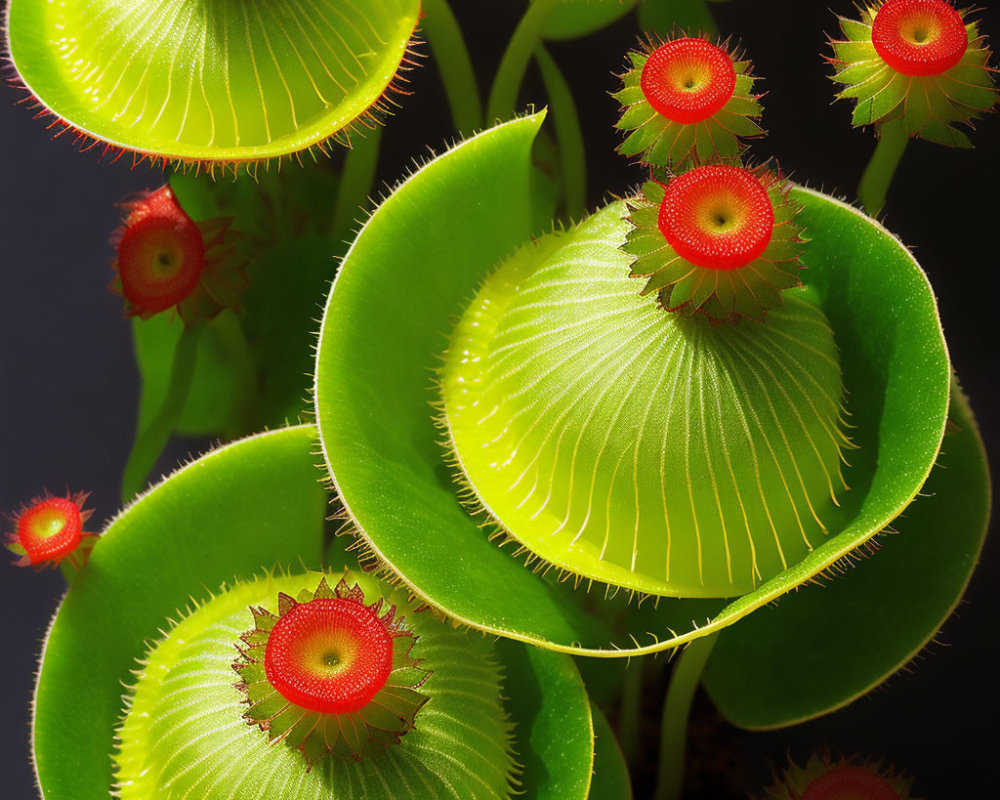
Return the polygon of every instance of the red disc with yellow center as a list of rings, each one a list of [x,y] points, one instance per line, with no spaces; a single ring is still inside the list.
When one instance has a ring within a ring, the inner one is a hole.
[[[142,312],[155,313],[171,307],[188,297],[197,285],[204,267],[204,246],[201,233],[196,223],[181,209],[169,187],[165,187],[133,205],[118,246],[117,265],[124,297]]]
[[[679,256],[699,267],[727,271],[745,266],[763,254],[771,239],[774,225],[774,210],[767,192],[758,177],[749,170],[727,165],[709,165],[692,169],[671,180],[665,187],[665,194],[659,210],[658,226],[667,241]]]
[[[272,686],[287,700],[308,710],[330,714],[355,712],[366,706],[385,684],[393,668],[393,637],[375,611],[359,602],[341,598],[321,599],[296,605],[278,619],[269,635],[265,652],[265,673]]]
[[[16,531],[17,540],[33,565],[47,561],[60,560],[74,551],[82,540],[82,520],[79,506],[74,502],[66,498],[47,498],[36,503],[18,516]]]
[[[900,800],[899,795],[889,783],[877,774],[858,766],[845,765],[836,767],[810,782],[802,796],[802,800]]]
[[[640,85],[646,99],[659,114],[677,123],[692,124],[708,118],[723,108],[732,96],[736,85],[736,73],[730,57],[724,50],[701,38],[682,38],[665,43],[650,54],[642,70]]]
[[[966,30],[959,12],[944,0],[889,0],[877,11],[872,28],[872,43],[880,56],[894,71],[911,76],[938,75],[955,66],[966,52],[968,41]]]

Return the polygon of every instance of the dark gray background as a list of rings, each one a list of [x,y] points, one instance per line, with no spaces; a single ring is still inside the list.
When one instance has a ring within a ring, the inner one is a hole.
[[[112,254],[107,238],[119,221],[115,202],[134,190],[157,186],[156,171],[77,152],[66,136],[55,141],[26,107],[15,105],[21,94],[5,85],[0,93],[0,511],[11,511],[43,489],[90,489],[98,521],[117,510],[118,480],[130,445],[137,399],[137,379],[120,300],[106,291]],[[756,790],[767,777],[768,761],[781,762],[788,751],[800,759],[823,743],[844,751],[883,755],[917,777],[916,794],[929,797],[990,796],[995,786],[998,712],[996,621],[1000,546],[990,541],[967,598],[924,658],[875,693],[832,717],[780,732],[735,737]],[[1000,362],[996,330],[1000,159],[1000,118],[980,123],[974,152],[959,152],[919,142],[909,148],[889,198],[886,225],[913,248],[936,289],[954,362],[976,408],[989,449],[1000,453],[1000,427],[995,412]],[[851,197],[873,144],[871,133],[850,130],[847,103],[830,104],[833,89],[819,55],[836,22],[824,2],[734,1],[712,5],[723,32],[739,35],[767,89],[764,121],[771,135],[753,149],[760,158],[775,155],[797,180]],[[58,573],[14,569],[0,562],[0,604],[4,619],[0,666],[0,796],[19,799],[35,797],[28,751],[28,708],[38,645],[63,587]],[[608,95],[637,31],[632,17],[599,35],[549,48],[570,80],[587,135],[591,208],[612,192],[621,193],[641,177],[614,153],[616,106]],[[379,178],[393,182],[415,158],[450,136],[450,123],[433,64],[411,74],[415,94],[388,126]],[[482,85],[492,75],[521,4],[496,0],[455,0],[471,43]],[[163,461],[165,469],[204,442],[177,442]],[[1000,37],[1000,10],[983,11],[984,29]],[[522,100],[543,100],[535,77],[530,75]],[[853,14],[851,3],[839,0],[831,5],[840,13]]]

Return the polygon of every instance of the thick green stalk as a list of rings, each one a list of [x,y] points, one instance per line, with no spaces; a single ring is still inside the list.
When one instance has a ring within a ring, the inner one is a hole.
[[[641,704],[645,659],[640,658],[631,660],[626,671],[622,687],[621,708],[621,713],[618,726],[618,740],[626,763],[630,766],[635,763],[638,748],[640,719],[641,715]]]
[[[122,502],[128,502],[144,489],[149,474],[163,450],[182,412],[190,387],[196,360],[198,340],[203,326],[199,324],[186,325],[176,344],[168,389],[161,405],[145,429],[137,436],[125,467],[122,483]]]
[[[681,653],[670,680],[662,713],[657,783],[654,800],[680,800],[682,792],[688,721],[692,702],[705,665],[719,634],[712,634],[695,640]]]
[[[67,559],[65,559],[59,563],[59,568],[66,582],[70,586],[78,573],[78,568]]]
[[[579,118],[570,88],[557,65],[540,41],[535,47],[535,56],[540,68],[545,88],[550,100],[558,145],[566,214],[573,219],[579,220],[583,214],[586,197],[586,167],[585,146]]]
[[[453,13],[446,0],[423,0],[424,17],[421,24],[422,30],[429,42],[440,73],[451,111],[455,128],[467,135],[483,126],[482,106],[473,68],[467,46]]]
[[[901,119],[884,123],[880,128],[878,143],[861,179],[858,194],[866,212],[873,217],[881,211],[884,205],[890,183],[910,138]]]
[[[334,236],[339,239],[349,238],[351,227],[366,208],[372,189],[377,168],[382,130],[382,126],[376,126],[372,129],[352,136],[351,149],[347,152],[334,212],[333,229]]]
[[[548,15],[557,4],[559,0],[534,0],[522,18],[506,48],[492,86],[487,107],[487,121],[502,120],[510,117],[514,110],[525,71],[539,37],[541,29]]]

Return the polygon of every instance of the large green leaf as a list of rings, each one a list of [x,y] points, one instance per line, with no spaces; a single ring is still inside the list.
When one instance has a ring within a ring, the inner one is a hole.
[[[317,363],[316,404],[324,452],[345,505],[371,550],[428,601],[455,619],[490,632],[561,650],[608,656],[664,650],[729,625],[826,569],[891,522],[914,498],[929,473],[943,435],[948,404],[949,364],[932,292],[908,250],[878,224],[851,207],[821,193],[800,188],[793,195],[805,206],[801,218],[811,238],[804,275],[831,323],[841,354],[856,449],[844,474],[850,486],[826,543],[752,592],[730,602],[663,599],[626,614],[625,624],[614,636],[583,608],[606,609],[608,604],[534,572],[495,544],[459,503],[428,406],[435,398],[432,375],[455,317],[492,266],[529,238],[531,206],[530,145],[540,120],[536,115],[491,129],[431,162],[398,188],[372,216],[347,255],[325,312]]]
[[[705,672],[705,685],[717,706],[732,723],[749,728],[769,728],[792,724],[832,711],[870,690],[912,658],[926,644],[960,601],[983,543],[990,510],[990,485],[985,454],[974,420],[959,387],[954,386],[949,428],[936,466],[922,490],[922,495],[893,526],[898,533],[880,537],[881,550],[825,585],[805,587],[721,633]]]
[[[113,733],[122,710],[122,684],[132,682],[131,670],[169,618],[191,603],[205,600],[222,583],[253,576],[272,566],[293,570],[320,567],[324,522],[328,506],[322,471],[315,467],[315,428],[302,426],[259,435],[216,450],[175,473],[114,519],[98,542],[89,565],[72,586],[56,615],[44,649],[35,705],[34,744],[39,782],[46,800],[96,800],[107,797],[112,783],[111,760]],[[592,714],[582,680],[571,658],[506,642],[496,651],[505,679],[505,706],[513,726],[517,758],[526,769],[520,779],[529,800],[584,800],[589,790],[594,753]],[[327,566],[338,570],[346,563],[342,552],[331,554]]]
[[[122,683],[130,681],[130,671],[144,651],[144,642],[157,637],[166,620],[193,600],[202,600],[223,582],[248,577],[269,567],[319,567],[327,497],[313,456],[315,429],[299,427],[256,436],[216,450],[173,474],[113,520],[96,545],[86,570],[75,580],[57,614],[47,638],[39,676],[34,714],[34,751],[39,783],[47,800],[106,800],[112,782],[111,759],[113,732],[122,709]]]
[[[319,144],[352,124],[378,102],[401,66],[420,11],[420,0],[323,0],[319,4],[168,1],[151,9],[141,1],[81,0],[71,3],[41,3],[30,0],[11,0],[7,26],[12,59],[21,79],[47,109],[83,134],[115,146],[160,157],[202,161],[242,161],[276,157]]]
[[[561,0],[548,15],[542,27],[542,37],[552,40],[561,40],[577,38],[600,30],[628,14],[636,5],[639,0]]]

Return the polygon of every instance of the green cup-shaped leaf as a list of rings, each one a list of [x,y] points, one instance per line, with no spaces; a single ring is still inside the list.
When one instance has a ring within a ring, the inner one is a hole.
[[[968,404],[956,384],[953,388],[949,427],[936,465],[917,499],[893,526],[897,533],[880,538],[881,549],[872,557],[863,559],[823,586],[807,586],[723,632],[714,648],[703,680],[717,707],[735,724],[749,728],[772,728],[800,722],[832,711],[870,690],[916,655],[955,608],[965,589],[983,543],[990,512],[990,485],[985,453]]]
[[[315,428],[301,426],[252,437],[214,451],[173,474],[114,519],[97,543],[88,567],[72,585],[55,618],[46,641],[37,688],[34,723],[34,750],[39,783],[46,800],[97,800],[107,798],[112,784],[113,735],[123,709],[123,685],[135,682],[132,674],[149,641],[159,638],[180,609],[206,600],[221,584],[252,577],[273,566],[294,571],[319,568],[328,498],[315,458]],[[594,760],[593,717],[580,675],[569,657],[508,643],[498,650],[507,713],[514,724],[516,758],[526,767],[522,779],[526,797],[536,800],[584,800],[588,794]],[[610,772],[621,767],[602,758]]]
[[[212,452],[173,474],[113,520],[96,544],[86,570],[75,581],[58,611],[47,638],[38,681],[34,718],[34,752],[39,783],[47,800],[107,798],[112,783],[111,760],[114,730],[122,710],[122,683],[130,683],[132,667],[145,650],[145,641],[157,638],[167,619],[194,599],[203,599],[223,582],[248,577],[269,567],[319,567],[327,496],[313,458],[314,428],[298,427],[253,437]]]
[[[40,3],[29,0],[11,0],[8,19],[9,50],[21,80],[47,110],[84,135],[113,146],[160,158],[204,162],[256,160],[281,156],[323,143],[376,108],[403,62],[420,10],[419,0],[324,0],[318,3],[171,2],[154,6],[135,0],[123,3],[96,0],[68,3]]]
[[[792,196],[805,207],[800,218],[811,238],[803,277],[832,326],[840,353],[855,443],[845,477],[850,487],[822,545],[753,591],[731,601],[665,598],[629,612],[625,629],[613,636],[584,606],[601,611],[608,607],[599,597],[577,594],[498,547],[460,505],[429,406],[435,398],[432,375],[455,319],[491,268],[531,236],[530,145],[541,119],[536,115],[493,128],[433,161],[399,187],[372,216],[349,251],[329,300],[322,328],[316,375],[316,406],[325,456],[346,507],[371,550],[428,601],[455,619],[493,633],[564,651],[610,656],[665,650],[727,626],[818,574],[889,524],[915,497],[929,473],[941,443],[948,406],[949,362],[932,293],[922,272],[905,247],[878,224],[847,205],[816,191],[796,187]]]

